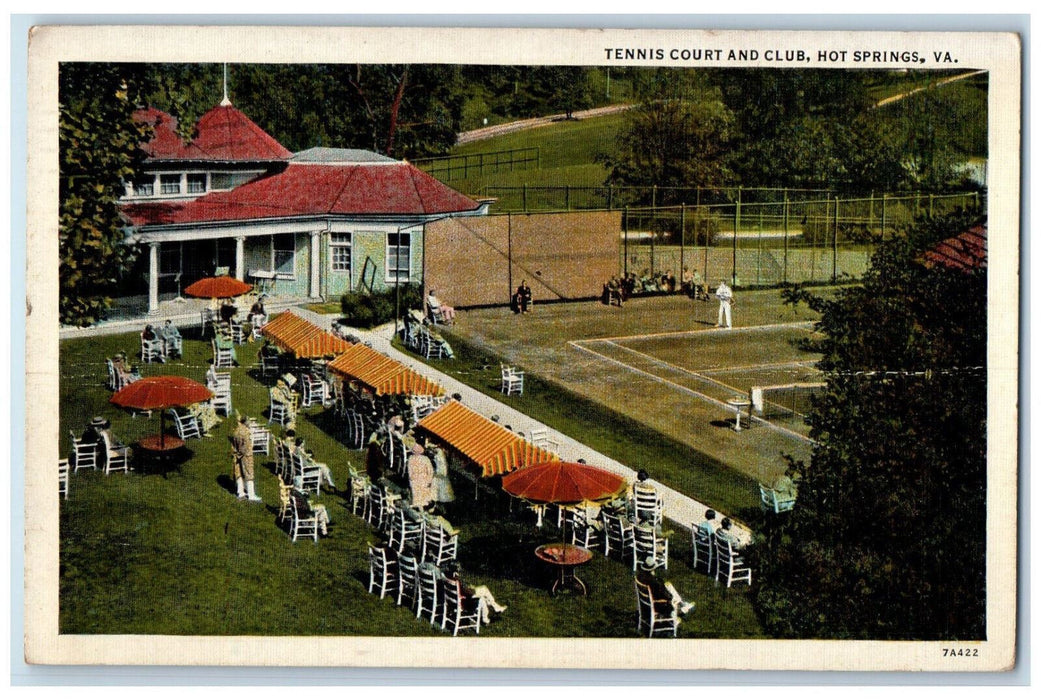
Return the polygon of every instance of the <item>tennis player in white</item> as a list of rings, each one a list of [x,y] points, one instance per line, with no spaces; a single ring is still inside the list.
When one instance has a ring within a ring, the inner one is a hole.
[[[715,292],[715,296],[718,298],[720,303],[716,327],[723,327],[725,322],[725,328],[732,328],[732,318],[731,309],[733,298],[733,294],[731,290],[722,279]]]

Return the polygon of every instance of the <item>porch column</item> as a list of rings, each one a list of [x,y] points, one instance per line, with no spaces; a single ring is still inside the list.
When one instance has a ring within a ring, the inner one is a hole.
[[[311,231],[310,258],[310,272],[309,297],[315,299],[320,297],[320,263],[321,231]]]
[[[235,261],[235,277],[239,280],[244,280],[245,276],[244,257],[244,246],[245,236],[236,236]]]
[[[149,305],[148,310],[149,314],[158,314],[159,310],[158,280],[159,276],[159,243],[154,242],[149,244]]]

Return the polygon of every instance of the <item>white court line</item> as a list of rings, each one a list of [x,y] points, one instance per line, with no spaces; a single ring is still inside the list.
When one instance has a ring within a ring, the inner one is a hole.
[[[817,322],[813,321],[796,322],[755,326],[737,327],[729,329],[724,328],[691,329],[683,331],[676,331],[637,335],[581,339],[568,342],[611,341],[638,340],[666,337],[698,335],[716,333],[725,333],[729,334],[770,330],[786,328],[811,327]]]
[[[705,401],[722,408],[729,412],[734,412],[734,407],[724,402],[692,389],[649,372],[637,368],[581,345],[579,341],[568,341],[569,345],[598,357],[609,362],[616,364],[632,372],[646,376],[660,383],[666,384]],[[755,416],[749,416],[750,419],[762,424],[771,429],[799,440],[813,444],[811,439],[794,431],[776,425],[771,422]],[[701,378],[712,383],[722,384],[706,377]]]
[[[700,373],[710,373],[733,372],[753,371],[769,369],[778,369],[788,367],[812,368],[815,362],[811,360],[797,361],[770,363],[754,365],[734,366],[717,366],[705,368],[700,368],[692,371]]]

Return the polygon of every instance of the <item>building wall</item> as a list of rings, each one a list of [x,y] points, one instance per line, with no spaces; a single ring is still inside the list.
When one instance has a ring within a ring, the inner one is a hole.
[[[619,239],[621,228],[621,212],[576,212],[552,214],[520,214],[448,219],[428,224],[426,228],[425,285],[448,303],[458,307],[508,304],[512,293],[523,280],[527,280],[536,302],[598,297],[606,280],[618,273]]]

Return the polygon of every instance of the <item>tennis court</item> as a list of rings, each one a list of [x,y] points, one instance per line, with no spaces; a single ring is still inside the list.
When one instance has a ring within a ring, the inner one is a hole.
[[[731,331],[714,329],[717,303],[692,301],[679,295],[632,299],[622,308],[605,306],[592,301],[536,306],[534,313],[521,317],[502,309],[471,309],[459,315],[453,332],[536,375],[555,381],[575,392],[649,426],[750,477],[765,480],[785,471],[788,456],[807,461],[812,447],[800,412],[773,412],[738,434],[733,428],[735,410],[726,402],[738,395],[748,400],[752,386],[803,385],[821,381],[814,366],[818,356],[799,347],[802,340],[810,337],[816,314],[804,307],[786,306],[777,290],[742,291]],[[749,412],[744,408],[743,426]]]
[[[571,341],[576,347],[641,374],[660,379],[662,390],[686,392],[708,403],[723,407],[734,397],[749,397],[752,387],[762,387],[768,404],[763,420],[778,430],[790,431],[796,439],[808,435],[804,418],[812,388],[823,380],[814,366],[818,356],[803,349],[801,344],[812,336],[812,323],[800,323],[691,331],[590,339]],[[753,412],[758,422],[763,412]]]

